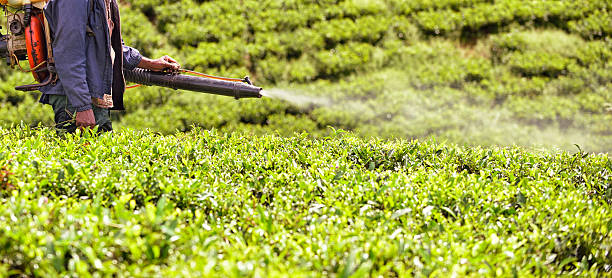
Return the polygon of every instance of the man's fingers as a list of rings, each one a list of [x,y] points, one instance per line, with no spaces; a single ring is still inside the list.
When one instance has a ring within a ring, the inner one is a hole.
[[[80,122],[82,123],[77,122],[76,124],[77,126],[82,128],[93,127],[95,126],[95,123],[85,122]]]
[[[164,65],[164,69],[178,70],[181,67],[175,64],[169,63],[165,63]]]
[[[176,70],[178,70],[180,67],[181,66],[177,63],[168,63],[168,66],[173,69]]]
[[[95,126],[96,122],[95,121],[95,116],[92,110],[91,109],[85,111],[77,112],[75,118],[77,127],[82,128],[87,128]]]
[[[176,60],[169,56],[165,55],[164,58],[165,60],[169,62],[178,64],[178,62]]]
[[[156,71],[173,70],[175,71],[180,69],[181,66],[177,61],[167,55],[154,60],[151,60],[151,62],[146,68]]]
[[[168,57],[167,55],[163,57],[163,59],[167,64],[170,67],[176,70],[178,70],[180,68],[180,64],[175,60],[169,56]]]

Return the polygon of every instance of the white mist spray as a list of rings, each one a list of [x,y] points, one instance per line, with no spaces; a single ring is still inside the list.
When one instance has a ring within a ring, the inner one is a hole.
[[[298,107],[315,106],[330,106],[332,103],[331,99],[322,97],[311,96],[304,94],[299,93],[295,91],[291,91],[278,89],[272,89],[270,90],[264,90],[260,93],[265,97],[267,97],[282,100],[292,104]]]
[[[544,149],[556,147],[568,150],[576,150],[574,143],[586,149],[604,151],[601,147],[589,148],[590,144],[600,139],[579,129],[561,129],[555,125],[539,126],[524,124],[514,119],[510,111],[501,107],[491,108],[484,105],[471,106],[459,95],[450,96],[450,92],[423,92],[411,89],[385,91],[364,97],[346,96],[333,98],[314,95],[305,90],[272,89],[261,92],[263,96],[281,100],[300,108],[311,108],[322,109],[325,118],[332,121],[323,123],[342,128],[347,126],[364,136],[377,136],[399,138],[423,138],[434,137],[456,143],[474,145],[497,145],[502,146],[519,145]]]

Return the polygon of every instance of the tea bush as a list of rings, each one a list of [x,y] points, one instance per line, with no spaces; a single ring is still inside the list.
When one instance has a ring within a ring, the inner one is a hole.
[[[568,22],[582,18],[588,18],[593,13],[602,15],[603,19],[595,19],[601,23],[587,24],[595,27],[605,25],[605,18],[609,17],[608,13],[609,1],[591,1],[585,2],[548,0],[542,1],[505,0],[492,3],[478,3],[454,9],[442,8],[436,10],[432,9],[416,13],[416,18],[423,30],[430,34],[437,35],[441,34],[456,33],[452,31],[463,31],[463,36],[469,37],[483,33],[498,32],[515,22],[534,26],[553,26],[559,28],[567,28]],[[582,32],[580,28],[572,28],[577,31]]]
[[[0,275],[35,276],[215,276],[336,276],[449,275],[470,276],[515,274],[520,276],[557,275],[606,276],[610,269],[612,218],[612,163],[607,156],[586,154],[581,151],[546,153],[513,148],[463,148],[434,142],[365,140],[340,130],[320,139],[311,139],[304,134],[289,138],[272,135],[258,136],[200,130],[168,136],[130,130],[97,136],[79,135],[58,138],[53,130],[0,129],[0,166]],[[270,120],[312,125],[308,120],[291,117]]]
[[[568,68],[572,62],[570,59],[557,55],[545,53],[527,52],[528,53],[513,54],[510,58],[508,63],[512,69],[514,71],[523,76],[539,76],[537,75],[552,77],[557,77],[560,75],[567,73]]]
[[[129,45],[142,51],[143,55],[151,56],[154,50],[162,48],[168,49],[169,47],[164,37],[158,33],[154,25],[150,23],[144,14],[137,10],[123,7],[121,10],[122,20],[122,35],[129,39]]]
[[[58,136],[51,128],[53,117],[50,107],[37,104],[38,93],[17,93],[12,87],[33,82],[29,75],[0,66],[0,266],[0,277],[59,276],[219,276],[330,276],[353,277],[382,276],[606,276],[611,272],[612,166],[609,155],[612,144],[612,41],[610,37],[610,1],[530,0],[288,0],[213,0],[121,0],[124,42],[153,57],[170,53],[187,68],[217,75],[240,77],[247,75],[278,97],[237,101],[223,97],[144,86],[125,92],[126,111],[113,113],[115,133],[96,136],[84,134]],[[479,147],[495,145],[531,147]]]
[[[610,23],[612,17],[607,10],[596,10],[587,17],[582,19],[570,22],[569,25],[570,30],[578,34],[580,34],[584,37],[590,39],[599,38],[610,37],[612,33],[612,27]]]
[[[366,0],[282,1],[274,0],[252,1],[223,0],[207,1],[184,0],[176,1],[121,0],[122,26],[125,43],[138,48],[148,56],[173,55],[186,68],[217,75],[240,77],[247,75],[258,85],[268,88],[278,87],[286,92],[285,100],[233,102],[222,98],[191,94],[183,95],[167,89],[142,87],[126,92],[127,111],[113,114],[116,127],[151,128],[164,133],[191,129],[192,125],[233,131],[246,128],[259,134],[279,129],[279,134],[291,134],[297,128],[282,118],[296,119],[296,126],[307,127],[310,134],[326,135],[328,125],[355,131],[364,136],[419,138],[433,136],[459,143],[492,145],[521,142],[524,146],[544,142],[544,136],[527,139],[521,137],[525,130],[565,129],[552,132],[563,134],[571,130],[596,130],[582,138],[564,134],[554,144],[569,149],[577,142],[590,151],[609,151],[610,140],[608,123],[612,77],[610,63],[612,47],[608,29],[611,7],[609,1],[457,0],[431,1]],[[29,76],[1,67],[0,97],[5,113],[0,125],[7,127],[17,123],[52,125],[51,116],[42,116],[49,108],[31,107],[39,96],[16,93],[11,87],[32,82]],[[539,109],[557,103],[577,102],[579,107],[562,104],[545,113]],[[548,126],[538,126],[542,113],[564,117],[546,116]],[[527,103],[530,109],[518,109],[514,103]],[[309,97],[322,100],[313,104],[305,100]],[[429,109],[419,110],[417,105],[425,105]],[[294,98],[295,91],[305,96]],[[503,132],[515,135],[504,138]]]

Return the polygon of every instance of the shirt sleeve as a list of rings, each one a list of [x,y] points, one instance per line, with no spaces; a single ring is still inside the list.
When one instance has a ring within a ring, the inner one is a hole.
[[[49,5],[45,12],[47,16],[53,18],[53,29],[54,33],[53,46],[53,53],[55,61],[55,66],[64,91],[71,105],[79,112],[92,109],[92,103],[88,85],[86,80],[86,28],[88,21],[88,1],[78,0],[64,0],[60,1],[55,1],[54,5]]]
[[[143,57],[137,49],[127,46],[123,44],[122,48],[123,56],[123,68],[127,70],[132,70],[136,68],[141,61]]]

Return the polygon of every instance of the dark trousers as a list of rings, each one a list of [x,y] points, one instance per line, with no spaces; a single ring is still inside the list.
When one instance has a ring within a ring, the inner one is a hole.
[[[57,129],[71,133],[75,132],[77,128],[75,123],[76,109],[71,106],[66,96],[60,95],[49,95],[49,104],[52,105],[54,111],[55,117],[54,117]],[[112,124],[110,118],[110,113],[109,109],[101,108],[93,106],[93,111],[97,127],[98,125],[98,130],[103,132],[112,131]]]

